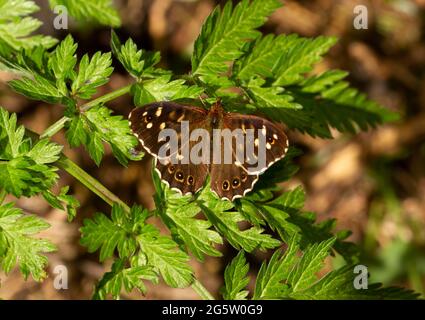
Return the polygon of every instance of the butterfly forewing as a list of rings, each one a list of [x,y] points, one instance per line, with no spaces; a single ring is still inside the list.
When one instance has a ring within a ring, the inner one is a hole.
[[[181,127],[180,125],[182,121],[188,121],[191,128],[202,126],[206,119],[208,112],[201,108],[190,106],[186,106],[170,102],[157,102],[133,109],[129,116],[130,127],[131,129],[147,152],[157,158],[161,147],[168,142],[167,140],[159,141],[160,132],[164,129],[174,129],[178,136],[178,146],[182,146],[189,142],[187,138],[182,140],[181,133]]]
[[[237,148],[241,146],[234,143],[233,150],[237,163],[240,163],[245,170],[250,174],[257,175],[262,173],[273,164],[284,157],[288,148],[288,140],[283,130],[283,127],[268,120],[254,115],[246,115],[235,113],[226,113],[224,117],[224,126],[232,130],[239,129],[243,132],[245,144],[243,154],[239,153]]]

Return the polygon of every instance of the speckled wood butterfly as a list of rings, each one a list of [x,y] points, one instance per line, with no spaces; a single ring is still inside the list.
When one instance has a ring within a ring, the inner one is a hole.
[[[156,159],[156,170],[162,179],[170,188],[175,189],[184,194],[194,194],[201,189],[209,173],[211,189],[218,197],[232,201],[237,198],[242,197],[252,190],[260,175],[274,163],[284,157],[288,148],[288,140],[281,125],[257,116],[234,113],[224,111],[220,102],[213,104],[209,110],[198,107],[168,102],[157,102],[133,109],[129,116],[129,120],[131,129],[140,142],[144,149]],[[164,131],[176,133],[174,139],[161,137]],[[226,132],[237,133],[226,140]],[[176,148],[169,147],[171,142],[176,143]],[[194,161],[200,157],[204,161]]]

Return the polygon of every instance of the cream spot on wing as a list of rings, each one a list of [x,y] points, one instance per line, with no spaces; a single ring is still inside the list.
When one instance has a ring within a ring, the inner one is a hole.
[[[276,140],[278,140],[278,138],[277,134],[273,134],[273,138]]]
[[[257,148],[259,144],[259,140],[257,137],[254,141],[254,144]]]
[[[159,107],[155,113],[156,117],[159,117],[161,115],[162,111],[163,108],[161,107]]]
[[[162,122],[159,127],[162,131],[164,129],[166,125],[164,121],[163,124]]]
[[[266,135],[266,128],[263,124],[262,129],[262,134],[265,135]]]
[[[183,113],[177,120],[179,122],[183,120],[185,116]]]
[[[147,115],[148,113],[146,110],[142,115],[143,117]]]
[[[237,161],[236,161],[233,163],[237,166],[241,166],[241,162]]]
[[[246,131],[245,124],[242,123],[241,127],[243,132],[246,134]]]
[[[153,125],[151,121],[150,123],[148,123],[146,127],[149,129],[152,128]]]
[[[271,145],[272,144],[268,143],[267,142],[266,147],[269,151],[271,149]]]
[[[181,154],[177,154],[177,159],[179,160],[183,160],[184,158],[185,157]]]

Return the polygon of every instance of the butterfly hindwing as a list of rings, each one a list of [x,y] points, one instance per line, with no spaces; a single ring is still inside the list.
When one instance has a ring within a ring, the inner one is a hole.
[[[173,155],[167,158],[163,159],[158,158],[156,162],[156,170],[160,175],[161,178],[170,188],[179,190],[183,195],[190,194],[194,194],[201,189],[205,181],[209,171],[209,165],[204,162],[198,164],[194,164],[189,161],[185,163],[183,162],[188,155],[183,152],[180,147],[177,152],[178,158]],[[189,141],[189,146],[188,150],[189,153],[197,141]]]
[[[251,175],[246,172],[241,166],[237,166],[233,164],[212,164],[210,173],[211,179],[211,190],[221,199],[225,198],[231,201],[237,198],[245,196],[248,192],[252,190],[255,184],[258,179],[258,175]]]
[[[156,171],[160,176],[161,180],[165,182],[167,186],[173,189],[177,189],[179,191],[184,195],[189,194],[194,194],[201,189],[205,181],[208,174],[208,166],[204,164],[197,165],[185,164],[177,163],[179,164],[165,163],[157,159],[156,162]]]

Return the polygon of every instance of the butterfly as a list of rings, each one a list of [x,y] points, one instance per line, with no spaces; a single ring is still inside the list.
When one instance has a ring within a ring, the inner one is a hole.
[[[203,186],[209,174],[212,191],[221,199],[226,199],[231,201],[244,196],[252,190],[260,175],[274,163],[284,157],[288,149],[288,139],[283,130],[283,126],[258,116],[228,112],[224,110],[220,100],[213,104],[209,110],[199,107],[163,101],[152,103],[133,109],[129,115],[130,128],[144,149],[155,158],[155,170],[166,185],[184,195],[197,193]],[[239,136],[235,135],[226,140],[223,132],[237,132]],[[172,132],[176,135],[168,139],[160,136],[164,132]],[[194,154],[201,157],[204,161],[192,161]],[[209,136],[209,145],[200,140]],[[196,138],[192,140],[192,134],[202,132]],[[170,146],[170,142],[176,144],[173,150]]]

